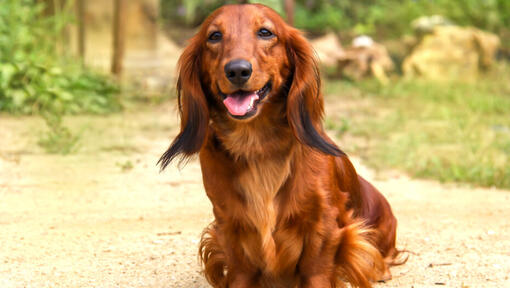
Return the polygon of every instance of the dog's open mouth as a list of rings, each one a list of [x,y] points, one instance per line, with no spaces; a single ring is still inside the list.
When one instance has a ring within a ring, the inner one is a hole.
[[[249,92],[240,90],[232,94],[224,95],[224,99],[223,102],[228,111],[234,118],[243,119],[248,118],[256,114],[257,110],[257,106],[265,97],[271,89],[271,84],[269,81],[265,86],[258,90]]]

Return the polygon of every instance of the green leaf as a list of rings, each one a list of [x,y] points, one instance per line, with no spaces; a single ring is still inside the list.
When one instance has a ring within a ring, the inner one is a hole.
[[[11,90],[8,96],[13,99],[12,100],[14,107],[22,107],[24,103],[27,98],[27,95],[25,91],[23,90]]]
[[[11,81],[12,77],[14,76],[17,70],[15,66],[9,63],[4,63],[6,64],[0,64],[0,84],[2,89],[6,89]]]

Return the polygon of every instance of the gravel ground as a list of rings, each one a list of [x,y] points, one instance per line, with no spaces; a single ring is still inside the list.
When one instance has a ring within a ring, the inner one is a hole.
[[[72,117],[68,125],[82,129],[80,152],[67,156],[48,155],[35,144],[45,124],[33,117],[14,118],[0,114],[0,273],[0,287],[208,287],[200,273],[197,257],[198,242],[201,231],[212,219],[211,208],[202,187],[200,169],[196,160],[183,168],[169,167],[161,174],[155,164],[175,133],[177,122],[170,123],[173,107],[166,106],[103,117]],[[393,280],[375,287],[510,287],[510,192],[492,189],[477,189],[456,185],[442,185],[434,182],[413,180],[399,173],[389,172],[377,177],[355,160],[359,173],[370,179],[388,198],[399,221],[398,246],[412,251],[407,264],[392,269]]]

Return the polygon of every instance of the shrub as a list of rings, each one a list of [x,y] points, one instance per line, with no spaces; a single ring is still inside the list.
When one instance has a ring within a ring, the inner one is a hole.
[[[361,0],[357,1],[343,0],[298,0],[296,4],[296,26],[317,33],[322,33],[328,30],[338,31],[342,30],[357,34],[368,34],[379,38],[398,37],[411,31],[410,22],[421,16],[440,14],[460,25],[470,25],[500,34],[507,30],[510,25],[510,0],[487,0],[483,1],[477,0]]]
[[[2,0],[0,12],[0,110],[18,114],[32,114],[44,111],[50,111],[63,114],[84,112],[101,113],[119,109],[119,104],[117,98],[118,87],[110,81],[106,77],[83,68],[79,61],[64,55],[58,55],[57,43],[63,29],[71,19],[65,12],[52,17],[43,16],[43,5],[34,3],[29,0]]]
[[[500,34],[509,34],[510,20],[510,1],[505,0],[366,0],[295,0],[295,25],[314,34],[320,34],[328,31],[341,32],[346,32],[350,34],[367,34],[380,39],[398,37],[411,32],[411,21],[419,17],[440,14],[460,25],[469,25]],[[162,0],[162,16],[177,23],[195,26],[200,24],[210,12],[222,5],[237,2],[230,0],[194,0],[190,1],[178,0]],[[251,3],[263,3],[282,13],[282,1],[274,0],[268,0],[260,1],[252,0]]]
[[[59,13],[54,16],[43,15],[44,6],[29,0],[2,0],[0,12],[0,110],[16,114],[40,114],[44,119],[49,130],[41,135],[38,144],[50,153],[68,154],[76,150],[79,137],[63,125],[63,115],[71,113],[104,113],[120,109],[117,96],[119,91],[118,87],[105,76],[93,72],[82,67],[80,61],[75,60],[66,55],[59,55],[58,51],[63,51],[59,47],[63,30],[71,20],[70,13]]]

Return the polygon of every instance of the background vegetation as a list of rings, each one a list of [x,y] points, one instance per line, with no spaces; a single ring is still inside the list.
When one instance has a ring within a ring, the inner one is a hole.
[[[510,188],[510,82],[508,78],[510,67],[503,65],[491,74],[486,76],[477,83],[461,82],[445,82],[441,83],[416,80],[410,81],[396,80],[390,85],[382,86],[376,81],[367,80],[356,84],[343,81],[329,81],[327,85],[327,94],[342,104],[337,104],[342,112],[328,115],[327,127],[337,132],[347,150],[361,156],[367,164],[379,170],[393,168],[405,171],[416,177],[437,179],[446,182],[465,182],[477,185]]]
[[[200,25],[205,18],[213,11],[223,5],[230,4],[234,4],[240,2],[233,0],[161,0],[161,13],[162,17],[165,21],[169,21],[173,24],[181,25],[194,26]],[[261,3],[269,6],[281,13],[282,13],[282,0],[263,0],[261,1],[250,1],[253,3]]]
[[[382,86],[373,81],[349,82],[329,79],[326,86],[331,103],[337,103],[341,112],[328,116],[327,126],[343,137],[344,149],[359,155],[371,166],[380,169],[391,167],[403,170],[415,176],[438,179],[442,181],[461,181],[478,185],[510,188],[510,85],[508,64],[500,63],[497,70],[474,83],[458,82],[442,83],[392,78],[390,85]],[[80,137],[79,133],[65,127],[63,117],[70,114],[87,113],[101,114],[117,111],[121,108],[119,97],[120,87],[107,76],[85,68],[80,60],[65,53],[65,26],[75,21],[68,6],[52,16],[45,15],[43,6],[32,0],[2,0],[0,12],[0,112],[15,114],[31,114],[43,116],[47,124],[47,131],[40,135],[39,144],[49,152],[66,154],[75,151]],[[295,10],[295,25],[316,35],[332,31],[344,37],[367,33],[380,40],[400,39],[403,35],[411,33],[411,21],[421,16],[439,14],[461,25],[470,25],[499,34],[503,41],[504,51],[510,47],[510,0],[297,0]],[[161,0],[161,17],[176,31],[196,28],[211,11],[224,4],[238,2],[230,0]],[[283,13],[282,1],[275,0],[259,1]]]
[[[26,0],[3,0],[0,12],[0,111],[7,111],[13,113],[32,114],[50,110],[62,113],[75,113],[82,112],[103,113],[120,108],[116,96],[118,89],[107,77],[93,72],[82,67],[79,60],[72,58],[64,53],[65,49],[59,49],[58,43],[62,41],[61,36],[65,27],[72,19],[68,13],[61,13],[52,17],[43,17],[42,13],[44,8],[42,4],[36,4],[32,1]]]
[[[412,32],[410,23],[419,16],[442,15],[460,25],[470,25],[499,34],[505,39],[505,46],[510,46],[510,15],[510,1],[504,0],[359,0],[296,0],[295,5],[295,25],[314,34],[321,34],[329,31],[338,32],[345,35],[352,35],[367,34],[377,39],[387,39],[397,38]],[[162,14],[164,19],[183,24],[198,26],[211,11],[224,4],[235,2],[224,0],[213,1],[209,0],[162,0]],[[274,0],[250,1],[269,5],[282,13],[282,1]]]
[[[377,38],[386,38],[399,37],[405,34],[412,32],[409,24],[415,19],[421,16],[427,16],[436,14],[442,15],[459,25],[470,25],[498,33],[509,28],[510,20],[510,2],[505,0],[488,0],[484,1],[476,0],[365,0],[351,1],[347,0],[319,1],[308,1],[297,1],[296,25],[310,31],[322,32],[326,30],[339,31],[349,31],[356,34],[368,34]]]
[[[79,60],[72,58],[64,53],[65,49],[60,46],[66,26],[73,20],[66,6],[62,12],[52,16],[43,15],[44,5],[35,3],[29,0],[2,0],[0,14],[0,110],[15,114],[38,114],[43,116],[48,126],[48,134],[41,135],[40,144],[50,152],[61,153],[70,153],[76,145],[78,137],[62,125],[62,115],[76,113],[104,113],[118,110],[120,106],[117,96],[119,89],[108,77],[84,68]]]

